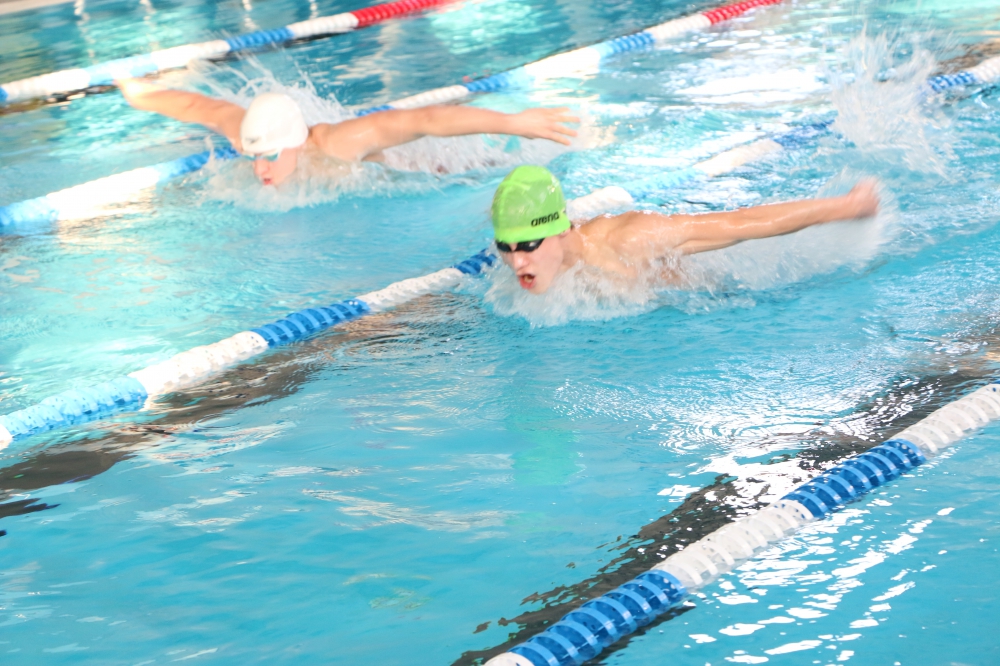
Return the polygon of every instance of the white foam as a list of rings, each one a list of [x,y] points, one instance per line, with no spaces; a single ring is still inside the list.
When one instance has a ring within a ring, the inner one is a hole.
[[[426,137],[410,143],[384,150],[384,165],[398,171],[437,173],[443,175],[498,168],[506,169],[521,164],[546,164],[559,155],[567,152],[568,147],[546,140],[532,140],[513,137],[490,135],[473,135],[454,137]]]
[[[815,67],[808,65],[774,71],[745,72],[735,77],[714,78],[703,84],[678,90],[678,94],[691,96],[698,104],[731,104],[764,105],[805,100],[817,93],[825,90],[826,86]]]
[[[604,320],[647,312],[656,306],[656,294],[651,281],[625,279],[579,263],[559,276],[547,292],[540,295],[531,294],[521,288],[513,272],[500,262],[487,274],[488,290],[484,298],[498,314],[505,316],[519,316],[528,320],[532,326],[554,326],[577,320]]]

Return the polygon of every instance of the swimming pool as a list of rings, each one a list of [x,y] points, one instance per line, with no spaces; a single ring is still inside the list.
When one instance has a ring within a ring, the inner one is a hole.
[[[591,584],[596,590],[649,567],[661,544],[675,549],[761,501],[763,462],[830,462],[875,443],[994,374],[997,104],[993,89],[971,90],[915,108],[904,94],[941,62],[984,40],[999,17],[987,2],[948,11],[929,3],[815,3],[776,6],[665,48],[612,59],[598,76],[477,100],[496,109],[571,102],[590,114],[587,143],[577,152],[476,140],[424,144],[396,157],[422,167],[446,149],[453,175],[364,169],[333,186],[310,184],[285,197],[245,196],[246,164],[223,165],[166,187],[105,217],[3,236],[0,334],[4,413],[76,385],[95,383],[319,302],[331,302],[452,264],[486,245],[489,196],[510,163],[547,160],[573,196],[651,170],[683,167],[744,137],[841,110],[841,133],[717,180],[693,183],[663,197],[668,210],[701,210],[803,196],[844,186],[862,172],[884,181],[890,205],[876,224],[834,227],[703,258],[690,267],[696,289],[530,305],[498,273],[272,353],[141,414],[42,435],[3,458],[1,647],[6,663],[161,663],[175,661],[326,663],[467,663],[567,610]],[[964,441],[947,457],[822,522],[706,589],[685,610],[603,657],[614,664],[693,663],[993,663],[997,649],[983,620],[996,610],[996,427]],[[350,106],[369,106],[702,9],[682,3],[531,3],[473,3],[242,61],[169,77],[235,87],[240,75],[303,84]],[[100,3],[0,16],[1,80],[355,8],[348,3],[173,4]],[[119,96],[107,93],[0,118],[3,153],[0,204],[205,149],[203,132],[128,111]],[[897,63],[897,89],[857,81],[831,94],[828,80]],[[921,35],[917,58],[896,33]]]

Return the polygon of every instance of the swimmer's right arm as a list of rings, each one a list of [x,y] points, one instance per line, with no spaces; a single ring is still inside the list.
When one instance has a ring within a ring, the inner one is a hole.
[[[239,128],[246,110],[238,105],[194,93],[168,89],[143,80],[126,78],[115,81],[124,97],[133,108],[158,113],[184,122],[200,124],[226,137],[235,148],[239,149]]]

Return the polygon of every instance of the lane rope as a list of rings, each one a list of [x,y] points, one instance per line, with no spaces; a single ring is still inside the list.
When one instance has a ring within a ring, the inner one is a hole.
[[[596,44],[561,53],[509,70],[461,84],[433,89],[387,104],[362,111],[361,115],[383,110],[417,108],[433,104],[457,102],[479,93],[490,93],[518,86],[530,86],[542,80],[586,75],[598,71],[601,61],[611,56],[664,43],[689,33],[704,30],[716,24],[739,16],[757,7],[779,4],[783,0],[749,0],[675,19],[644,29],[638,32],[606,40]]]
[[[284,318],[235,335],[210,345],[200,346],[178,354],[164,361],[101,384],[65,391],[26,408],[0,416],[0,450],[15,441],[62,426],[91,421],[120,412],[141,409],[147,400],[195,385],[231,366],[256,356],[275,346],[283,345],[337,325],[397,306],[422,295],[453,287],[466,275],[477,275],[494,262],[496,257],[483,251],[451,267],[423,276],[394,283],[383,289],[326,306],[303,309]]]
[[[238,35],[230,38],[180,46],[159,50],[146,54],[117,59],[82,68],[61,70],[0,85],[0,103],[10,103],[74,92],[96,86],[111,85],[116,78],[139,77],[166,70],[186,67],[193,60],[217,59],[242,51],[259,49],[266,46],[287,44],[297,40],[344,33],[360,28],[367,27],[400,16],[443,5],[454,0],[398,0],[344,13],[302,21],[279,28]]]
[[[1000,79],[1000,55],[985,60],[976,66],[956,73],[936,76],[928,80],[927,85],[930,90],[937,93],[956,87],[991,83]]]
[[[677,552],[634,579],[597,598],[589,600],[540,633],[486,662],[486,666],[576,666],[591,660],[612,643],[646,625],[696,591],[810,523],[823,518],[870,491],[896,479],[935,456],[967,434],[1000,418],[1000,383],[991,383],[941,408],[880,445],[840,463],[794,489],[784,497],[752,515],[738,519]]]
[[[467,275],[479,275],[497,258],[487,249],[454,266],[426,275],[396,282],[383,289],[324,307],[307,308],[275,322],[237,334],[219,342],[180,353],[165,361],[98,385],[65,391],[33,405],[0,417],[0,449],[36,434],[67,425],[92,421],[115,413],[142,408],[147,400],[195,385],[231,366],[256,356],[273,347],[286,344],[339,324],[395,307],[424,294],[435,293],[454,287]],[[567,202],[567,213],[572,220],[581,221],[624,208],[664,190],[704,177],[713,177],[807,141],[825,131],[829,122],[795,128],[780,134],[731,149],[686,168],[668,172],[622,185],[602,188]]]
[[[582,75],[597,68],[601,60],[611,55],[648,47],[741,15],[757,7],[778,4],[782,0],[749,0],[662,23],[634,34],[615,38],[590,46],[554,55],[517,68],[458,85],[434,89],[387,104],[358,111],[359,115],[390,109],[410,109],[435,104],[456,102],[476,94],[493,92],[550,78]],[[94,181],[32,199],[0,207],[0,229],[15,224],[48,222],[85,217],[96,208],[126,201],[139,191],[201,168],[208,161],[199,159],[204,153],[118,174],[112,188],[107,178]],[[216,159],[228,159],[236,154],[216,151]],[[163,175],[159,179],[146,181],[152,174],[149,169]],[[93,205],[92,201],[100,201],[100,206]]]
[[[107,177],[38,197],[0,207],[0,229],[12,225],[50,222],[91,217],[101,214],[101,208],[126,201],[141,191],[202,168],[212,156],[221,160],[234,158],[238,154],[229,147],[201,153]],[[361,114],[392,108],[411,108],[448,101],[456,101],[476,92],[488,92],[512,85],[517,81],[523,83],[535,80],[528,72],[533,68],[537,75],[555,76],[556,65],[539,65],[588,49],[598,49],[601,44],[556,55],[516,69],[462,85],[436,89],[389,104],[361,111]],[[1000,79],[1000,55],[986,60],[976,66],[958,73],[936,76],[927,81],[927,90],[937,94],[959,86],[990,84]],[[751,9],[740,3],[708,12],[716,22]],[[652,32],[672,24],[676,27],[661,33],[679,34],[677,25],[701,16],[694,16],[667,22],[643,32]],[[568,67],[575,67],[574,62],[593,61],[593,54],[562,61]],[[478,90],[477,83],[491,80],[489,84]],[[773,4],[781,0],[773,0],[765,4]]]
[[[227,160],[240,156],[234,149],[226,147],[187,156],[150,166],[131,170],[61,190],[39,197],[0,207],[0,229],[12,225],[56,222],[61,220],[84,219],[100,216],[105,207],[127,201],[140,192],[186,174],[200,170],[210,159]]]

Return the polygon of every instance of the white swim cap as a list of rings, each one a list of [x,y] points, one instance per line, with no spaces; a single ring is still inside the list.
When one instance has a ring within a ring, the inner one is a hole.
[[[288,96],[280,93],[265,93],[256,97],[247,110],[240,127],[240,138],[243,152],[252,155],[261,155],[273,153],[285,149],[299,147],[305,143],[309,134],[309,129],[305,122],[299,106]]]

